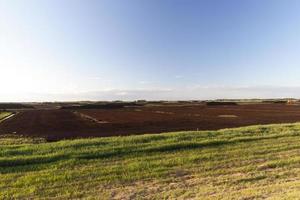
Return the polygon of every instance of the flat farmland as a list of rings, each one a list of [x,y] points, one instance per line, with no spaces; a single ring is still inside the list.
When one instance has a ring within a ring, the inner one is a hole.
[[[213,130],[259,124],[288,123],[300,121],[300,106],[296,105],[263,104],[257,104],[255,105],[243,105],[221,106],[208,106],[204,105],[190,106],[158,106],[109,110],[94,109],[86,110],[81,110],[80,113],[91,117],[99,122],[103,128],[106,127],[106,130],[119,134],[138,133],[155,133],[172,131],[195,130]]]
[[[201,105],[187,105],[165,106],[151,106],[129,107],[117,109],[81,109],[71,110],[53,109],[49,110],[43,109],[22,110],[12,118],[0,123],[0,134],[11,134],[37,136],[45,137],[49,140],[57,140],[71,138],[102,137],[151,133],[157,133],[179,131],[212,130],[261,124],[290,123],[300,121],[300,105],[270,104],[252,104],[250,105],[211,106]]]
[[[79,117],[72,112],[63,110],[27,110],[25,111],[21,111],[12,118],[7,120],[0,124],[0,134],[16,134],[21,135],[40,136],[45,137],[50,140],[54,140],[66,138],[83,137],[87,136],[91,136],[91,132],[98,130],[98,125],[88,120]],[[84,135],[85,132],[88,135]]]

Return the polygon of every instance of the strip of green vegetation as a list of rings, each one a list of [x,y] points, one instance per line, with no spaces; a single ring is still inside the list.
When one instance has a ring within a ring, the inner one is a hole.
[[[0,199],[10,199],[14,198],[25,199],[53,198],[62,199],[90,198],[95,199],[251,199],[269,198],[274,199],[292,199],[300,196],[300,124],[288,124],[284,125],[254,126],[249,127],[216,131],[186,132],[136,136],[70,140],[48,143],[44,139],[10,136],[0,136]]]
[[[0,122],[4,119],[12,114],[11,112],[1,111],[0,112]]]

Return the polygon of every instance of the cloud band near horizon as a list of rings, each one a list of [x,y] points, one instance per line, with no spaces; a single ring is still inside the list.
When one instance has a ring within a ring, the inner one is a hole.
[[[104,101],[121,100],[125,101],[140,100],[173,100],[171,101],[180,100],[202,100],[225,99],[258,99],[281,98],[300,98],[300,87],[280,86],[277,87],[273,86],[245,86],[241,87],[227,86],[194,86],[196,87],[182,88],[176,88],[170,89],[166,88],[162,89],[145,89],[125,90],[115,89],[98,91],[65,93],[32,93],[12,94],[14,93],[6,94],[0,94],[0,102],[32,102],[55,101]]]

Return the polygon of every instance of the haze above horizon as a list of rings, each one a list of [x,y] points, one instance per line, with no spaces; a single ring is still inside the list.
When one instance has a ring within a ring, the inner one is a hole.
[[[40,101],[85,100],[130,100],[137,99],[160,100],[210,99],[217,98],[259,98],[300,97],[300,36],[300,1],[294,0],[243,0],[199,0],[151,0],[90,0],[86,1],[74,0],[0,0],[0,101]]]

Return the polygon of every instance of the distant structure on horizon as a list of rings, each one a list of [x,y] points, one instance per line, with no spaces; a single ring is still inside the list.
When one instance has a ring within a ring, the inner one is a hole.
[[[288,99],[287,102],[288,105],[297,104],[295,103],[300,102],[298,100],[294,99]]]

